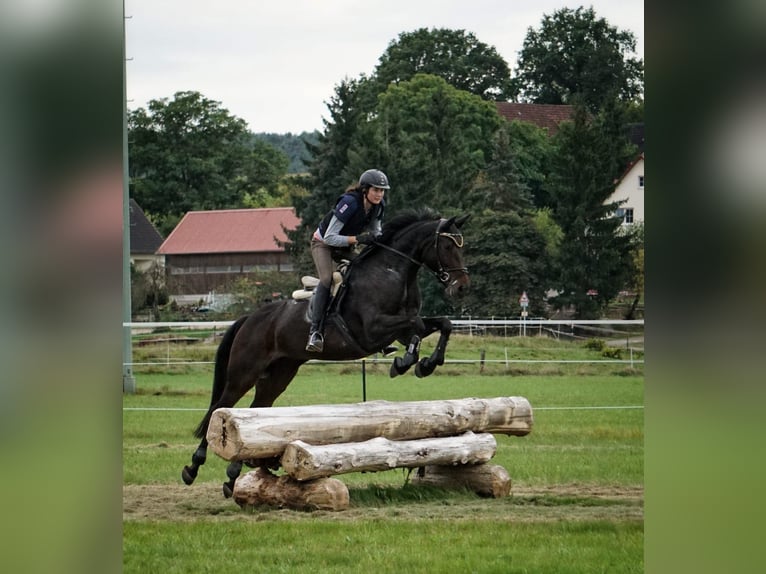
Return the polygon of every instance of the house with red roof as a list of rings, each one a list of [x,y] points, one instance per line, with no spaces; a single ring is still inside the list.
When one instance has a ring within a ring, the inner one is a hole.
[[[274,271],[293,271],[293,265],[281,242],[288,241],[285,231],[297,228],[300,222],[293,207],[257,209],[237,209],[187,212],[158,249],[157,254],[164,256],[168,289],[173,299],[194,301],[216,290],[223,290],[235,279],[242,277],[256,278],[259,273]]]
[[[495,102],[498,113],[508,121],[512,121],[517,120],[531,123],[547,131],[548,135],[551,136],[557,132],[558,126],[562,121],[571,120],[574,112],[573,106],[569,105],[545,104],[519,103],[509,102]]]

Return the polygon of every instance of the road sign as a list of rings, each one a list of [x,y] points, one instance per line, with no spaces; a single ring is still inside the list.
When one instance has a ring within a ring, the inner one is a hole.
[[[529,303],[529,299],[526,293],[526,291],[524,291],[521,296],[519,300],[521,307],[528,307]]]

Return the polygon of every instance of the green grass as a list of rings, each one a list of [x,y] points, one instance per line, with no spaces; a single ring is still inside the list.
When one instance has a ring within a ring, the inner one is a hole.
[[[168,512],[143,516],[132,507],[124,509],[124,572],[218,572],[223,568],[277,572],[512,572],[643,572],[643,408],[602,408],[643,406],[643,368],[620,365],[528,365],[521,368],[499,364],[449,364],[422,380],[410,373],[391,379],[388,374],[389,358],[379,364],[367,363],[366,400],[411,401],[474,397],[521,396],[528,398],[534,410],[534,430],[526,437],[497,436],[498,450],[491,463],[505,466],[513,480],[512,496],[497,500],[480,498],[469,492],[450,491],[408,484],[408,472],[401,469],[376,473],[355,473],[337,476],[350,487],[350,509],[343,512],[301,512],[277,509],[243,510],[219,495],[227,463],[211,452],[194,486],[181,486],[180,472],[199,442],[191,434],[208,405],[213,365],[174,368],[175,373],[136,369],[137,394],[123,397],[123,481],[128,489],[148,488]],[[361,402],[363,389],[360,364],[312,364],[304,366],[275,406]],[[455,337],[447,357],[477,360],[482,348],[487,359],[534,357],[599,360],[598,352],[581,344],[551,340]],[[172,352],[195,352],[195,360],[204,360],[209,352],[186,345]],[[137,490],[131,503],[141,506],[143,491]],[[237,406],[247,406],[253,395],[251,391]]]
[[[560,574],[582,572],[643,573],[642,546],[642,524],[634,522],[618,524],[603,521],[553,524],[514,523],[510,517],[506,522],[497,522],[469,519],[450,522],[391,520],[382,523],[375,520],[362,520],[346,523],[319,520],[310,522],[259,523],[254,521],[209,523],[125,523],[124,572],[203,573],[242,568],[246,571],[304,574],[325,573],[444,573],[455,572]]]

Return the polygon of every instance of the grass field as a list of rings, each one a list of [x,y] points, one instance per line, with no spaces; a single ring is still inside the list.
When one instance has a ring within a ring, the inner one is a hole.
[[[137,393],[123,397],[123,559],[125,572],[217,572],[224,568],[279,572],[643,572],[643,374],[642,365],[567,363],[505,363],[517,359],[585,361],[602,358],[596,346],[537,338],[486,338],[454,337],[447,358],[468,361],[446,365],[429,378],[419,379],[409,373],[393,379],[388,376],[389,359],[366,364],[366,398],[402,401],[476,397],[525,396],[534,409],[534,430],[526,437],[497,436],[498,450],[492,462],[506,467],[513,480],[512,495],[503,499],[484,499],[470,493],[411,486],[404,470],[338,475],[349,487],[351,507],[343,512],[303,512],[281,509],[243,510],[220,494],[226,463],[211,453],[194,486],[182,485],[179,470],[188,463],[198,441],[190,435],[208,405],[212,366],[135,367]],[[363,391],[360,364],[314,364],[304,366],[276,406],[360,402]],[[133,361],[185,360],[210,361],[216,345],[202,344],[139,348]],[[486,359],[483,367],[477,361],[482,350]],[[247,406],[251,394],[238,405]]]

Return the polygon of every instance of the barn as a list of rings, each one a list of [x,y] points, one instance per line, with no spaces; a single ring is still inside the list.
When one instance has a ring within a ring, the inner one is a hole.
[[[293,265],[282,244],[287,238],[285,231],[297,228],[300,222],[292,207],[281,208],[239,209],[187,212],[156,252],[165,257],[166,280],[170,296],[180,303],[198,301],[207,297],[214,292],[224,292],[233,280],[241,277],[257,279],[259,273],[275,271],[288,272],[293,270]]]

